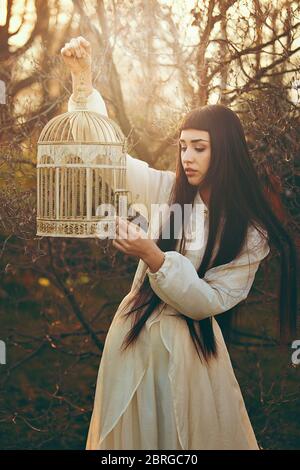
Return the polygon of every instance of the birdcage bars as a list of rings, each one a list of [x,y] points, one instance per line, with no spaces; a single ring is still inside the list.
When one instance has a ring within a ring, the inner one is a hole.
[[[72,237],[94,237],[97,232],[98,222],[104,219],[108,222],[113,215],[101,212],[101,205],[110,204],[118,214],[120,196],[129,196],[126,187],[126,158],[127,142],[117,124],[109,118],[97,113],[80,110],[66,113],[53,119],[46,125],[41,133],[38,143],[37,168],[37,235]]]

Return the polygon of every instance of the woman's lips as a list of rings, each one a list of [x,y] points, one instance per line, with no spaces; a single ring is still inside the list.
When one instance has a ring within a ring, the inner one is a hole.
[[[196,172],[196,170],[185,170],[185,172],[187,176],[191,176],[195,174]]]

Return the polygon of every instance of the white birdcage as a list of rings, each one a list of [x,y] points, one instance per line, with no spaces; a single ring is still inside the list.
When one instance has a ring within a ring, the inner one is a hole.
[[[43,129],[38,140],[37,169],[37,235],[60,237],[92,237],[99,236],[99,230],[107,230],[125,200],[130,203],[124,196],[129,197],[126,187],[126,163],[127,141],[118,125],[111,119],[104,115],[94,112],[87,111],[85,91],[81,89],[75,111],[65,113],[50,120]]]

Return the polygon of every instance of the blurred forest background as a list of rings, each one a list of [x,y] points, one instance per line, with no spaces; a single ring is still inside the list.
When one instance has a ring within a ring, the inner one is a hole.
[[[0,449],[84,449],[93,402],[96,378],[107,330],[119,303],[129,290],[138,260],[116,252],[104,241],[36,237],[36,142],[43,126],[54,116],[66,111],[71,89],[71,76],[64,68],[60,54],[61,47],[74,36],[81,35],[91,41],[93,52],[93,81],[105,100],[110,116],[118,122],[130,143],[129,153],[160,169],[174,169],[177,155],[176,132],[179,120],[189,109],[209,103],[224,103],[237,112],[244,125],[251,154],[265,190],[277,214],[293,235],[299,249],[300,107],[300,9],[298,0],[176,0],[106,0],[0,0],[0,254],[0,339],[7,343],[7,365],[0,365]],[[259,444],[266,449],[300,449],[300,368],[291,362],[292,349],[278,347],[279,254],[273,249],[269,257],[261,264],[248,299],[240,305],[233,336],[228,346],[232,361]]]

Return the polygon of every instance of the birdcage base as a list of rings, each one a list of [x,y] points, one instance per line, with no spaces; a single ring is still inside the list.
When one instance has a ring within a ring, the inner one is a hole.
[[[97,219],[90,221],[75,220],[71,221],[43,220],[37,220],[37,236],[65,237],[84,238],[106,238],[113,235],[112,231],[115,223],[114,219],[106,217],[105,220]]]

